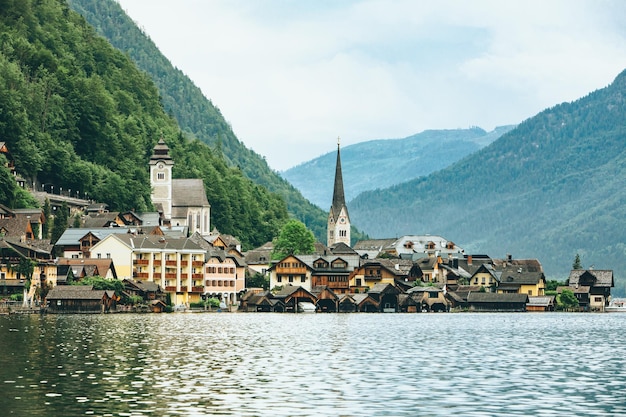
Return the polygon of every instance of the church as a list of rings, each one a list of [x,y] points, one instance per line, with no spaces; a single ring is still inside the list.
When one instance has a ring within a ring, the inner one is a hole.
[[[197,232],[204,236],[210,235],[210,207],[202,179],[172,179],[172,170],[174,162],[169,153],[169,149],[162,137],[155,146],[149,162],[151,189],[151,199],[155,209],[159,212],[164,226],[187,226],[190,235]]]
[[[351,225],[347,207],[345,202],[340,153],[340,141],[338,138],[337,145],[337,157],[332,204],[329,213],[327,225],[328,234],[327,241],[327,246],[330,247],[339,243],[343,243],[351,247],[350,225]]]

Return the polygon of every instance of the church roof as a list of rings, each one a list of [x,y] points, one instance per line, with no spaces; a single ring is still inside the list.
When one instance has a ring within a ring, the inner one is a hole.
[[[202,179],[174,179],[172,182],[172,207],[174,212],[174,207],[199,207],[210,206],[206,193]]]
[[[153,149],[153,154],[150,158],[150,163],[155,163],[159,160],[165,161],[164,162],[169,165],[173,165],[174,162],[169,154],[169,148],[166,144],[162,137],[158,142]]]
[[[334,184],[333,197],[331,209],[331,214],[336,221],[343,207],[345,209],[345,213],[349,218],[347,207],[345,201],[345,195],[344,191],[342,173],[339,142],[338,145],[336,166],[335,179]]]

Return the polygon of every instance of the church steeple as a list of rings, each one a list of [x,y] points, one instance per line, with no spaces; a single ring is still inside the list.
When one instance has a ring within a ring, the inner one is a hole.
[[[345,201],[342,172],[340,150],[340,140],[338,137],[337,142],[337,156],[333,195],[332,203],[329,214],[327,227],[328,233],[328,247],[337,243],[342,242],[350,246],[350,221],[347,207]]]

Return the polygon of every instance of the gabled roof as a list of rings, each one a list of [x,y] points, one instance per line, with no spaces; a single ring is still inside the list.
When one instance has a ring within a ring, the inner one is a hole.
[[[571,270],[569,277],[569,285],[574,286],[583,283],[585,284],[593,282],[593,287],[604,287],[609,288],[614,287],[614,279],[612,270]]]
[[[178,215],[174,216],[174,209],[178,207],[184,208],[191,207],[210,207],[203,181],[202,179],[174,179],[172,182],[172,217],[181,217],[181,213],[177,213]],[[182,217],[187,217],[187,212],[185,211],[182,215]]]
[[[117,279],[116,271],[112,259],[106,258],[57,258],[57,265],[67,265],[71,266],[73,271],[77,271],[77,267],[84,268],[85,276],[101,275],[99,276],[105,277],[110,270],[113,278]]]
[[[472,292],[468,294],[467,301],[469,303],[528,303],[528,294],[510,293],[502,293],[480,292]]]
[[[527,303],[527,306],[539,307],[546,307],[553,306],[555,302],[555,297],[553,296],[528,296],[529,299]]]
[[[71,285],[54,286],[49,292],[47,296],[48,300],[100,300],[106,295],[110,295],[104,290],[95,290],[91,287],[93,286]]]
[[[129,229],[116,227],[102,227],[98,228],[70,228],[66,229],[54,246],[73,246],[78,245],[81,238],[91,232],[95,236],[101,240],[111,234],[126,234]]]

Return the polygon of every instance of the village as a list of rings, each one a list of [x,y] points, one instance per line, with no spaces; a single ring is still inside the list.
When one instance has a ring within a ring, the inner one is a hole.
[[[54,245],[41,237],[45,218],[42,209],[12,209],[0,204],[0,299],[0,312],[74,313],[196,311],[245,312],[405,312],[496,311],[501,312],[554,311],[557,307],[557,296],[567,292],[577,300],[576,311],[607,311],[614,282],[612,270],[572,269],[567,282],[556,289],[556,294],[546,293],[546,277],[538,259],[515,259],[511,254],[500,260],[483,254],[469,254],[452,241],[433,235],[405,235],[397,238],[364,240],[351,245],[351,223],[344,196],[339,141],[332,203],[328,217],[327,244],[317,242],[313,254],[292,254],[272,261],[273,245],[269,242],[261,247],[244,252],[237,238],[210,228],[210,205],[201,179],[174,179],[172,175],[173,161],[162,138],[154,148],[149,163],[153,205],[157,211],[148,213],[109,212],[106,205],[59,192],[33,191],[39,202],[49,201],[55,212],[66,209],[81,216],[80,226],[67,228]],[[89,281],[90,276],[120,283],[121,291],[95,289],[90,285],[74,285]],[[246,286],[246,277],[262,276],[268,283],[266,288]],[[0,143],[0,149],[12,166],[6,143]],[[24,188],[26,182],[15,174],[16,181]]]

